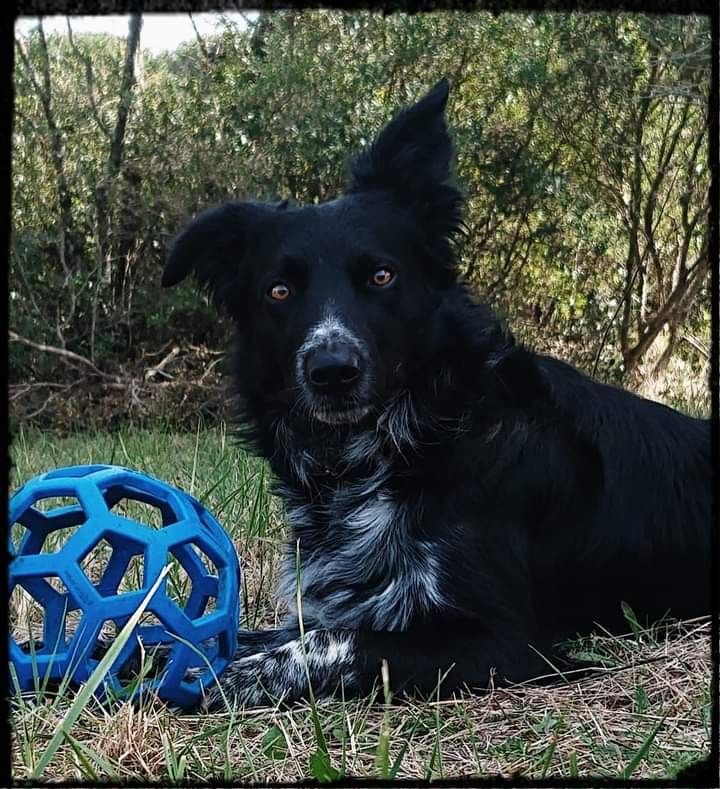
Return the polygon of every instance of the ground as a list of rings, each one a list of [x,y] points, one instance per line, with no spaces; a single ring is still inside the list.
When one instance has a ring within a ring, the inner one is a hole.
[[[708,619],[641,627],[630,620],[625,639],[599,633],[572,644],[573,653],[595,669],[581,677],[565,673],[549,686],[488,687],[484,692],[450,701],[418,701],[387,704],[388,688],[379,688],[375,697],[207,715],[178,716],[156,700],[145,699],[140,705],[85,703],[74,689],[35,697],[16,694],[12,702],[13,774],[16,779],[173,781],[221,779],[260,782],[287,782],[341,778],[345,776],[417,779],[498,775],[534,777],[669,777],[710,752],[710,623]],[[37,473],[62,465],[103,462],[125,465],[177,484],[201,499],[231,533],[243,564],[244,627],[272,626],[283,613],[271,598],[283,535],[281,506],[269,493],[266,467],[238,451],[224,429],[200,429],[193,435],[156,426],[151,429],[123,429],[114,433],[90,432],[59,438],[47,433],[19,431],[12,445],[12,490]],[[42,758],[65,719],[65,739],[45,765]],[[82,707],[78,719],[69,726],[67,714]]]

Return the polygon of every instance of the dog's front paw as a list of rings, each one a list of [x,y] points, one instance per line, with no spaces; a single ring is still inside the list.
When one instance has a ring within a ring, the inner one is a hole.
[[[204,691],[201,706],[205,712],[222,710],[230,706],[257,707],[273,702],[263,681],[277,674],[277,668],[271,655],[262,651],[260,654],[237,658],[229,665],[215,683]],[[273,687],[278,683],[273,682]]]
[[[348,631],[313,630],[306,634],[304,641],[296,638],[272,650],[238,658],[231,663],[215,684],[205,690],[202,706],[205,711],[222,710],[229,706],[255,707],[282,702],[292,702],[308,698],[311,686],[316,697],[329,695],[342,684],[350,692],[357,686],[357,676],[354,668],[355,654],[355,634]]]

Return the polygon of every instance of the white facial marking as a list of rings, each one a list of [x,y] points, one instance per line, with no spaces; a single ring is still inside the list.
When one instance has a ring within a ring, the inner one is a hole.
[[[298,350],[296,356],[296,374],[299,384],[303,383],[303,367],[305,358],[310,351],[320,348],[331,342],[340,342],[360,348],[362,344],[352,331],[332,312],[326,310],[323,319],[309,330],[304,341]]]
[[[342,340],[349,342],[357,341],[354,335],[334,313],[330,313],[325,316],[322,321],[314,326],[309,333],[306,339],[306,343],[312,346],[320,345],[326,342]]]
[[[305,374],[305,362],[308,355],[313,351],[327,346],[331,343],[337,343],[352,347],[361,358],[367,358],[367,350],[365,345],[334,311],[334,305],[330,301],[325,307],[323,318],[309,330],[295,357],[295,376],[305,407],[310,418],[330,424],[355,423],[364,418],[370,412],[370,407],[365,404],[371,384],[369,372],[365,372],[351,396],[348,408],[337,409],[336,404],[330,405],[325,397],[309,390]]]

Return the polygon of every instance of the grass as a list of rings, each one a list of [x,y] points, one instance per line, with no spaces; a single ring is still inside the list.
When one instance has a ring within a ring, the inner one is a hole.
[[[628,611],[628,637],[621,639],[599,633],[571,645],[577,657],[608,669],[580,680],[570,675],[551,686],[518,685],[447,700],[391,702],[390,680],[373,697],[357,700],[313,701],[287,709],[271,708],[206,715],[179,716],[148,696],[138,706],[118,702],[102,704],[67,686],[35,697],[16,693],[12,701],[12,770],[17,780],[41,776],[46,780],[206,781],[212,778],[252,782],[326,780],[345,776],[417,779],[498,775],[554,778],[595,776],[636,778],[669,777],[710,751],[710,625],[707,619],[646,629],[639,626]],[[203,500],[231,534],[242,560],[244,627],[275,627],[284,611],[272,598],[283,534],[281,507],[269,494],[265,466],[237,450],[223,429],[180,434],[161,429],[79,434],[62,439],[37,432],[20,432],[13,443],[11,485],[14,489],[31,476],[53,467],[82,463],[111,462],[132,467],[177,484]],[[10,611],[17,629],[29,612]],[[57,734],[64,720],[62,742]]]

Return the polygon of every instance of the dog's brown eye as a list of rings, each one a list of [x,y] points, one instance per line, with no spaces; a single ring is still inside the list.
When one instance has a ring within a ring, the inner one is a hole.
[[[388,285],[394,279],[395,275],[390,269],[382,267],[376,270],[371,278],[372,284],[380,287]]]
[[[276,283],[268,290],[268,296],[272,299],[278,301],[283,301],[288,299],[291,294],[289,287],[283,283]]]

